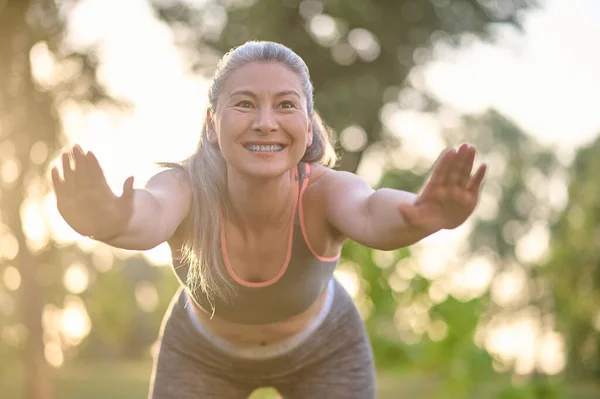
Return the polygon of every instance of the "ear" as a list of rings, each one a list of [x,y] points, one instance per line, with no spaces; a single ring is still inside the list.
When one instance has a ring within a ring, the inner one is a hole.
[[[306,148],[310,147],[311,144],[312,146],[313,138],[313,119],[312,117],[309,121],[308,126],[308,131],[306,143]]]
[[[211,144],[216,144],[218,140],[214,126],[214,119],[212,111],[209,109],[207,109],[205,119],[206,132],[207,136],[208,139]]]

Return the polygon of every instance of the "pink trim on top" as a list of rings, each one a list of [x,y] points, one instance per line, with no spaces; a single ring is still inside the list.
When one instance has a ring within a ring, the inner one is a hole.
[[[299,188],[298,177],[298,170],[296,167],[295,174],[295,189],[294,202],[289,234],[287,251],[283,266],[275,277],[267,281],[255,283],[256,282],[249,282],[242,279],[235,274],[227,254],[225,231],[223,220],[221,222],[220,228],[221,248],[225,265],[231,277],[240,285],[255,288],[265,287],[276,283],[283,275],[287,269],[291,258],[291,251],[293,239],[294,221],[298,204],[298,192]]]
[[[341,255],[341,253],[333,257],[325,257],[318,254],[311,245],[307,235],[304,222],[303,201],[303,195],[305,190],[308,185],[309,178],[310,174],[310,163],[305,163],[306,171],[302,186],[300,193],[299,215],[302,234],[304,238],[306,244],[312,254],[319,260],[323,262],[332,262],[337,260]]]

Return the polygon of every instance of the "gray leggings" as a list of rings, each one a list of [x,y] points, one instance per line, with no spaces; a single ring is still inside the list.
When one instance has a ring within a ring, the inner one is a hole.
[[[275,387],[284,398],[375,399],[375,374],[372,351],[363,323],[353,302],[342,286],[334,281],[330,309],[318,327],[300,342],[286,350],[264,358],[253,358],[238,356],[218,345],[205,334],[201,333],[185,308],[187,300],[185,293],[180,289],[171,304],[163,322],[160,333],[161,345],[152,376],[149,399],[197,399],[201,398],[236,399],[246,398],[258,387]]]

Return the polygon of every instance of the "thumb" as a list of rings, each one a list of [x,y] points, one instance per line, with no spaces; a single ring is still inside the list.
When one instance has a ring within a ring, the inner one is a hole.
[[[404,203],[398,205],[397,208],[407,224],[414,225],[418,224],[419,212],[418,208],[413,204]]]
[[[133,189],[134,181],[134,176],[129,176],[125,181],[123,185],[123,190],[121,198],[124,199],[128,199],[132,197],[133,196],[134,188]]]

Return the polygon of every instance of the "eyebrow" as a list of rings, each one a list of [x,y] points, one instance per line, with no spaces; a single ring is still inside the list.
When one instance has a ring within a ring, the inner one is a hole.
[[[257,97],[255,93],[249,90],[245,90],[241,89],[240,90],[236,90],[231,93],[230,96],[231,97],[238,95],[244,95],[255,98]],[[299,98],[301,98],[300,94],[295,90],[284,90],[279,92],[278,91],[275,95],[276,97],[280,97],[288,95],[293,95]]]

